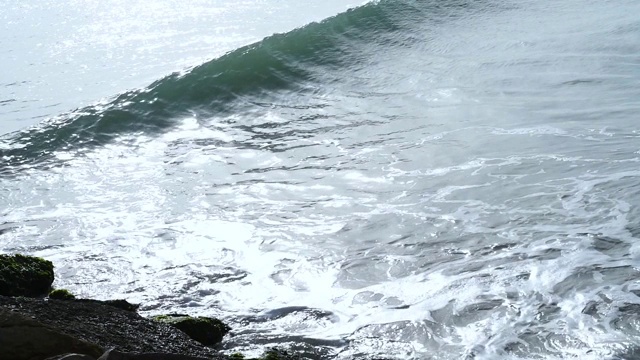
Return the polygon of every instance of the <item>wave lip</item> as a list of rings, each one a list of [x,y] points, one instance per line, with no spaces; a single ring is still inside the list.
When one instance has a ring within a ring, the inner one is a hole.
[[[404,2],[381,1],[366,4],[316,23],[312,23],[283,34],[275,34],[256,43],[239,48],[220,57],[191,69],[185,73],[175,73],[156,81],[146,88],[123,93],[108,101],[53,118],[33,128],[5,137],[0,148],[0,158],[4,159],[3,167],[40,164],[53,161],[52,152],[59,150],[71,151],[105,144],[124,134],[135,133],[153,134],[166,131],[176,125],[176,120],[186,117],[222,115],[260,103],[269,103],[278,92],[295,93],[315,90],[324,85],[320,74],[354,66],[364,66],[359,54],[362,47],[375,43],[384,44],[395,37],[389,35],[405,27],[422,15],[420,9]]]
[[[3,161],[0,173],[12,172],[6,168],[30,166],[54,165],[59,159],[51,154],[57,151],[66,151],[79,155],[80,150],[104,145],[123,135],[136,133],[152,135],[170,130],[186,117],[206,118],[213,116],[223,116],[255,106],[269,106],[275,99],[298,93],[314,93],[321,89],[331,88],[332,82],[341,81],[346,71],[366,68],[372,53],[381,53],[389,46],[404,46],[421,40],[414,32],[416,24],[427,21],[436,23],[456,16],[460,9],[468,10],[474,4],[467,1],[454,1],[444,4],[434,1],[417,3],[406,1],[383,1],[371,2],[336,15],[317,23],[311,23],[283,34],[275,34],[256,43],[245,46],[182,73],[175,73],[158,80],[143,89],[137,89],[120,94],[109,100],[49,119],[35,127],[0,138],[0,157]]]

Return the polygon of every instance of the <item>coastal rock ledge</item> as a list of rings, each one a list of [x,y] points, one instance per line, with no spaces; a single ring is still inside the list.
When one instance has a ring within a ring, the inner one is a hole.
[[[134,312],[125,310],[97,301],[65,300],[0,296],[0,349],[13,349],[11,353],[3,351],[0,355],[0,360],[36,360],[68,353],[79,353],[99,358],[106,350],[114,348],[124,353],[154,353],[179,354],[202,359],[223,359],[227,357],[193,340],[179,330],[168,325],[147,319]]]
[[[162,316],[154,320],[142,317],[136,311],[139,306],[123,300],[106,300],[78,299],[65,289],[50,290],[54,279],[53,264],[49,261],[36,257],[0,254],[0,360],[191,360],[246,359],[240,354],[224,355],[209,346],[217,344],[230,329],[227,325],[216,319],[173,314]],[[273,349],[266,352],[259,360],[293,360],[301,358],[284,350]]]

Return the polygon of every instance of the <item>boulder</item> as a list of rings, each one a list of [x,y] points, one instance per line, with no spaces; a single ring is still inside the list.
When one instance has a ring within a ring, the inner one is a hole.
[[[182,331],[190,337],[204,345],[210,346],[221,342],[224,336],[232,329],[228,326],[218,319],[205,317],[193,317],[182,314],[169,314],[167,315],[161,315],[151,318],[156,321],[168,324]]]
[[[75,297],[72,293],[65,289],[55,289],[50,292],[48,296],[50,299],[54,299],[67,300],[75,299]]]
[[[58,330],[45,325],[39,322],[8,310],[0,308],[0,350],[0,360],[36,360],[45,359],[59,354],[70,353],[75,353],[86,354],[95,358],[101,355],[105,351],[97,345],[82,340],[61,332]]]
[[[22,255],[18,254],[12,255],[2,254],[0,257],[0,295],[9,296],[19,296],[34,297],[43,296],[49,293],[51,286],[54,280],[53,264],[49,261],[36,257]]]

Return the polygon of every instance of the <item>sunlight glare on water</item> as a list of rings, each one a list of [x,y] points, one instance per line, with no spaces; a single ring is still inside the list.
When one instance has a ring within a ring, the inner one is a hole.
[[[36,124],[43,119],[87,105],[129,89],[142,87],[172,72],[182,71],[274,33],[285,32],[313,21],[318,21],[362,2],[329,0],[321,4],[311,1],[250,1],[232,2],[220,0],[201,0],[185,2],[171,0],[149,1],[144,0],[124,1],[120,0],[98,1],[65,0],[30,3],[5,2],[0,17],[0,44],[6,44],[0,50],[0,66],[11,71],[0,72],[0,135],[19,130]]]

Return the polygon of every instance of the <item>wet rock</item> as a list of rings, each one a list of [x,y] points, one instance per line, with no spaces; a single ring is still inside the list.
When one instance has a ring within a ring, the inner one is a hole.
[[[69,354],[64,354],[52,357],[45,359],[46,360],[97,360],[93,357],[88,355],[83,354],[71,353],[67,353]]]
[[[65,289],[55,289],[50,292],[48,296],[50,299],[54,299],[67,300],[75,299],[75,296],[67,290]]]
[[[96,357],[100,356],[104,350],[99,346],[66,334],[56,329],[17,313],[0,308],[0,350],[0,360],[26,360],[43,359],[63,353],[78,353],[87,354]]]
[[[105,304],[124,310],[129,311],[133,311],[133,312],[137,311],[140,306],[139,304],[134,304],[130,303],[126,300],[122,299],[118,299],[116,300],[108,300],[104,301]]]
[[[167,315],[161,315],[151,318],[156,321],[170,325],[182,331],[190,337],[204,345],[213,345],[221,342],[223,338],[229,331],[231,328],[218,319],[205,317],[193,317],[182,314],[169,314]]]
[[[21,254],[10,255],[2,254],[0,257],[0,295],[9,296],[23,296],[32,297],[43,296],[49,293],[54,279],[53,264],[49,261],[36,257],[20,255]]]
[[[79,302],[92,303],[110,306],[123,310],[133,312],[137,311],[140,305],[138,304],[134,304],[130,303],[126,300],[122,299],[112,300],[103,300],[105,301],[90,299],[78,299]]]
[[[0,296],[0,308],[18,313],[26,317],[31,317],[36,321],[54,329],[59,333],[90,343],[95,344],[103,349],[115,348],[122,352],[141,353],[166,353],[181,354],[198,357],[220,359],[225,357],[191,339],[182,332],[170,326],[147,319],[134,312],[120,309],[96,300],[91,301],[46,299]],[[98,354],[72,350],[63,350],[38,358],[43,359],[47,357],[65,353],[82,353],[97,357],[101,356],[102,350]],[[8,357],[3,358],[0,350],[0,360],[14,358]]]
[[[112,349],[103,354],[98,360],[211,360],[208,358],[191,356],[187,355],[174,354],[162,353],[125,353]]]
[[[271,348],[264,353],[261,357],[257,358],[246,358],[242,353],[236,353],[229,355],[229,360],[294,360],[311,359],[313,358],[303,357],[297,353],[292,351],[280,348]]]
[[[265,353],[259,360],[301,360],[301,357],[295,353],[284,349],[277,348],[273,348],[265,352]]]

